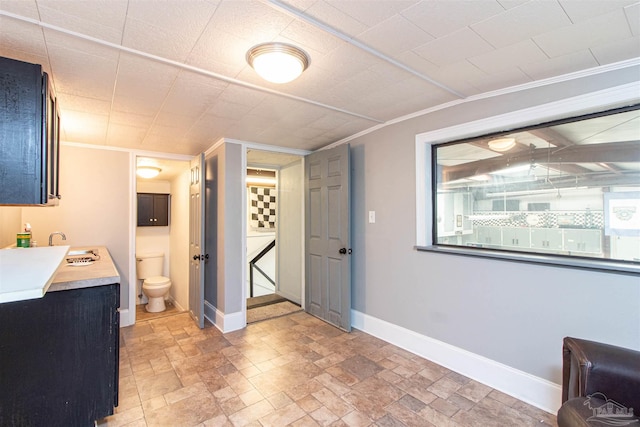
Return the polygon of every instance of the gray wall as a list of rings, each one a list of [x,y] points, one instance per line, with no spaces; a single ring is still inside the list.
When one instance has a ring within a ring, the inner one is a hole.
[[[225,315],[242,311],[244,302],[242,298],[242,247],[242,222],[244,218],[242,211],[244,192],[244,170],[242,153],[243,148],[240,144],[224,143],[206,156],[206,220],[207,235],[206,240],[206,250],[210,256],[205,275],[205,301]]]
[[[558,384],[561,380],[561,353],[562,337],[570,335],[640,349],[640,278],[634,276],[416,251],[415,138],[417,134],[504,113],[630,82],[637,80],[638,70],[633,69],[556,85],[523,93],[463,104],[384,128],[351,141],[352,165],[353,282],[352,308],[358,311],[502,363]],[[368,224],[367,213],[376,210],[376,223]]]
[[[243,214],[243,203],[246,196],[244,180],[245,174],[245,167],[243,161],[243,154],[244,148],[241,144],[225,143],[225,161],[221,168],[224,175],[224,193],[219,200],[223,200],[224,217],[220,223],[224,229],[223,247],[224,255],[224,273],[225,299],[224,314],[242,312],[245,302],[242,297],[243,293],[243,271],[244,267],[242,254],[243,246],[243,222],[246,218]]]

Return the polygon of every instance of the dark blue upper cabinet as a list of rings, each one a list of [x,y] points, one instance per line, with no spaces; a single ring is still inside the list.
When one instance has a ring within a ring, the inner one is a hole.
[[[48,77],[40,65],[0,57],[0,205],[56,205],[59,199],[59,120],[56,103],[48,84]]]

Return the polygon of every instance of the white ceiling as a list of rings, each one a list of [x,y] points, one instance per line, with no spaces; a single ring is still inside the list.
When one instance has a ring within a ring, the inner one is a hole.
[[[221,137],[313,151],[382,123],[439,105],[496,90],[640,57],[640,3],[635,0],[359,0],[165,0],[1,0],[0,5],[0,56],[41,64],[50,75],[59,100],[64,141],[191,155],[204,151]],[[297,80],[282,86],[262,81],[244,61],[248,48],[266,41],[282,41],[300,46],[312,57],[309,69]]]

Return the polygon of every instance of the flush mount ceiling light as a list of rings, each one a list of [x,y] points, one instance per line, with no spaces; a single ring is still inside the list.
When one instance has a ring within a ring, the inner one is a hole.
[[[305,52],[294,46],[287,44],[286,43],[265,43],[254,46],[246,53],[246,59],[249,64],[261,77],[270,82],[275,83],[287,83],[299,77],[309,64],[309,57]]]
[[[147,179],[156,177],[161,171],[161,169],[157,167],[153,166],[140,166],[138,167],[137,168],[137,175],[143,178],[147,178]]]
[[[271,186],[275,186],[276,182],[276,175],[275,171],[266,170],[258,169],[247,169],[246,180],[247,185],[254,184],[258,185],[263,184]]]
[[[509,150],[514,147],[516,143],[515,138],[511,137],[503,137],[505,138],[500,138],[488,141],[488,145],[492,150],[500,152],[504,152]]]

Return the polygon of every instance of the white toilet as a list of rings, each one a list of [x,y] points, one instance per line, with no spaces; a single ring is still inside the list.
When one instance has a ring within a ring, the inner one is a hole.
[[[161,252],[151,252],[136,255],[137,267],[137,280],[144,280],[142,287],[143,292],[148,298],[148,302],[146,306],[146,311],[151,312],[161,312],[166,309],[164,299],[171,286],[171,282],[169,278],[162,276],[163,270],[163,264],[164,254]]]

